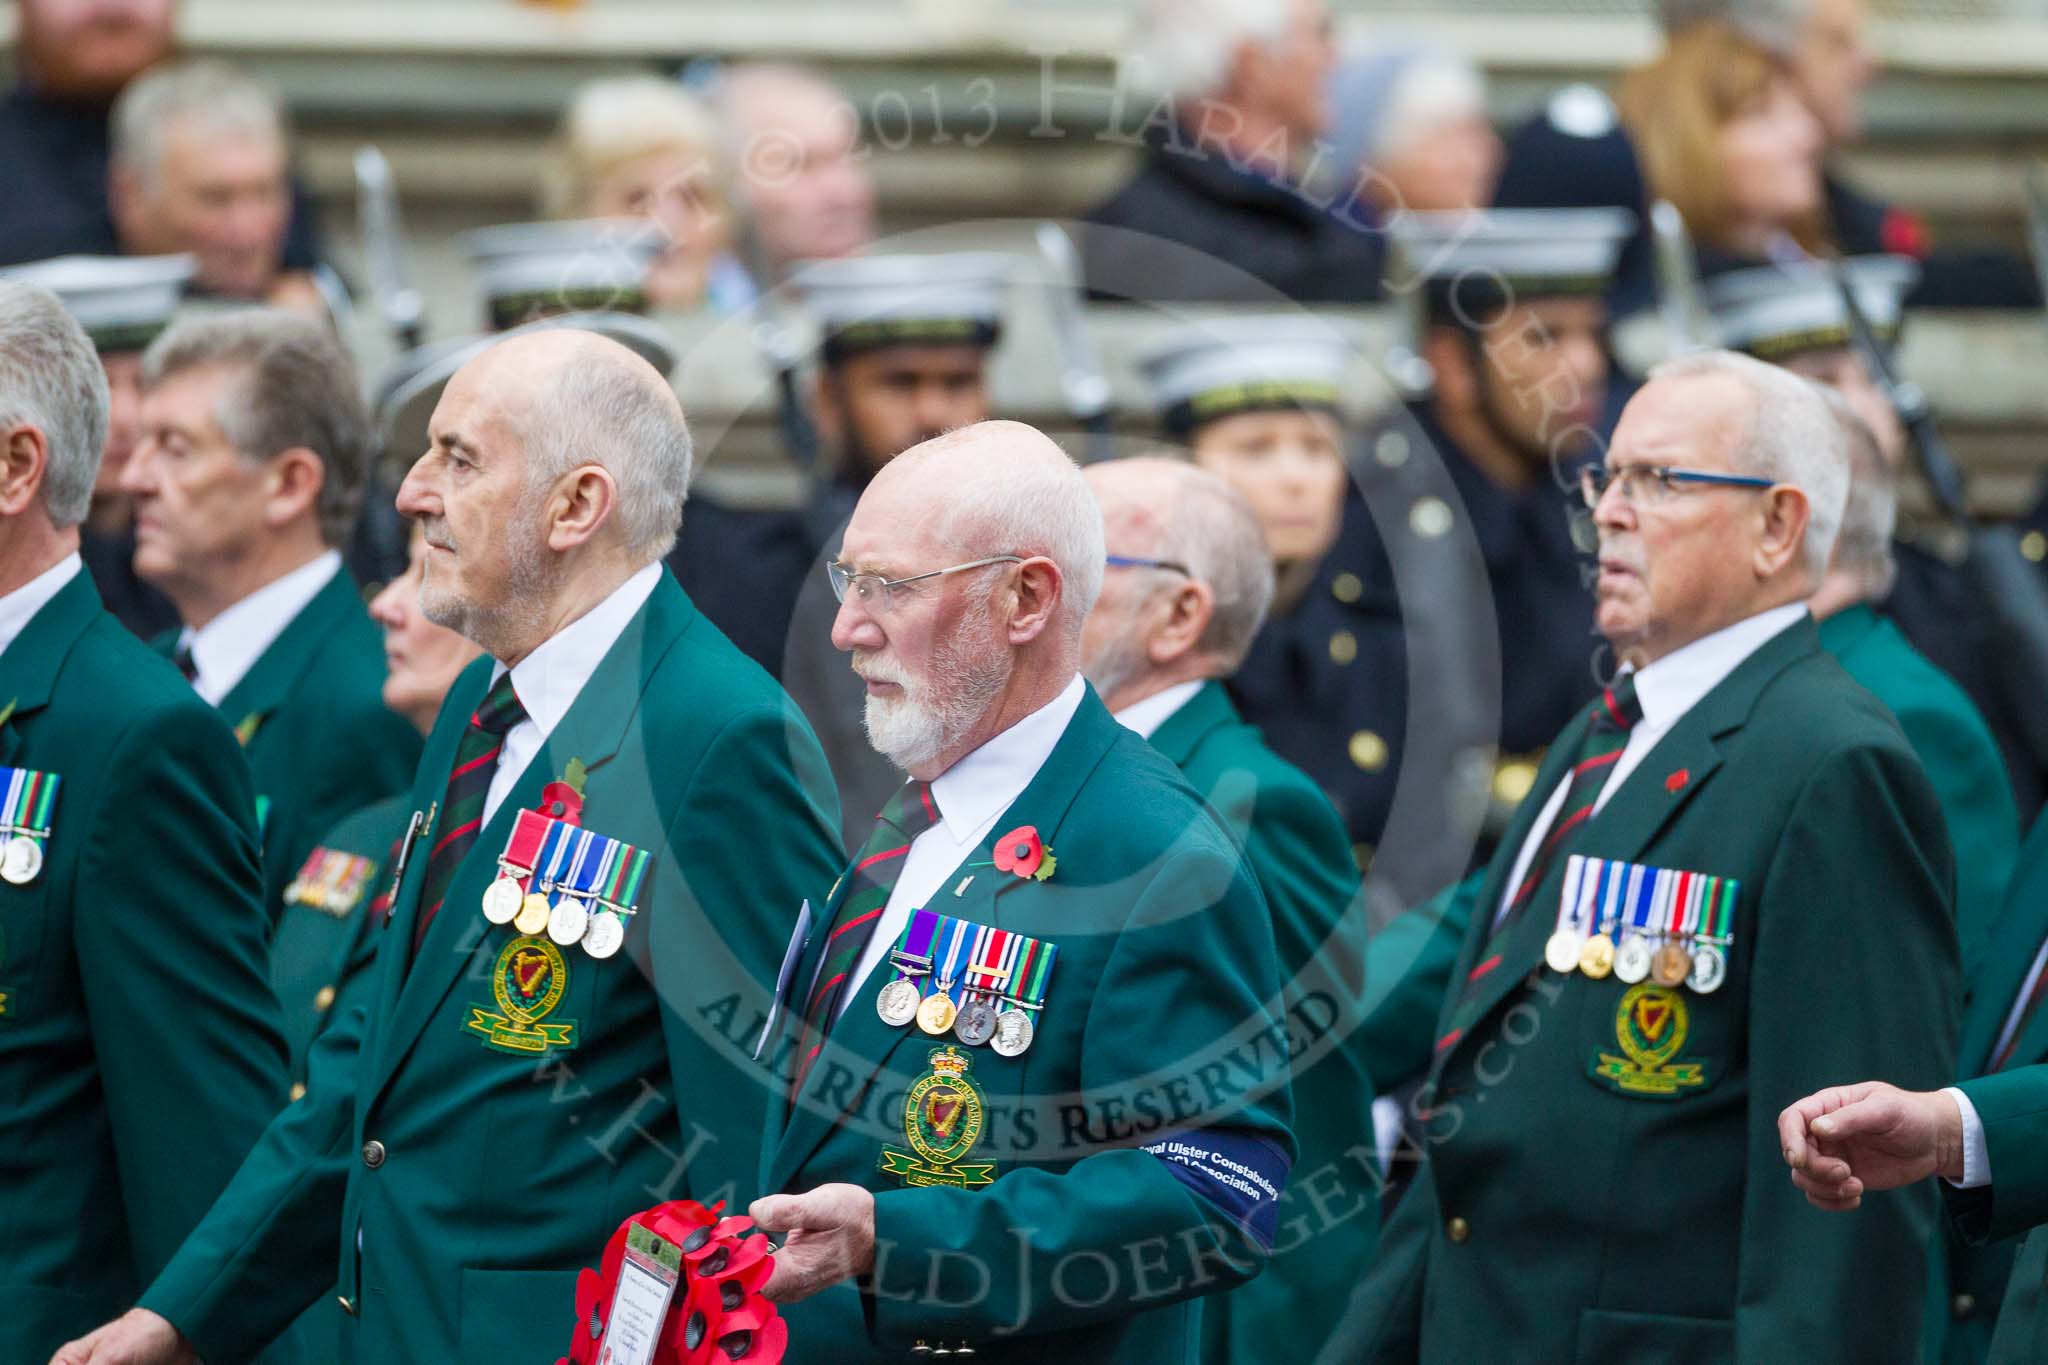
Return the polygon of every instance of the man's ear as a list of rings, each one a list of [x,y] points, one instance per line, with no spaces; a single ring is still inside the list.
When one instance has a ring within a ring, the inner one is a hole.
[[[0,431],[0,516],[11,518],[25,513],[40,495],[47,475],[49,453],[46,435],[38,428],[24,423]]]
[[[543,518],[549,548],[557,552],[565,552],[588,542],[617,514],[618,498],[616,485],[610,472],[597,465],[585,465],[574,469],[557,481],[546,502]]]
[[[316,511],[320,492],[326,481],[326,465],[317,454],[305,447],[295,447],[276,455],[269,460],[271,480],[265,496],[263,511],[265,524],[273,528],[282,527],[311,511]]]
[[[1035,556],[1016,566],[1014,604],[1006,630],[1008,644],[1022,646],[1038,638],[1051,622],[1063,595],[1064,584],[1060,569],[1054,561],[1044,556]]]
[[[1754,571],[1760,581],[1773,578],[1802,553],[1810,523],[1810,505],[1804,491],[1791,485],[1777,485],[1758,496],[1761,533],[1754,555]]]
[[[1164,666],[1181,659],[1198,647],[1214,616],[1215,602],[1213,589],[1205,582],[1190,579],[1182,581],[1166,601],[1163,618],[1150,634],[1147,644],[1148,659],[1156,666]]]

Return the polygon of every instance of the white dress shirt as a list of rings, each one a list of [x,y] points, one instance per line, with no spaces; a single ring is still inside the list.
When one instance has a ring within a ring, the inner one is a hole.
[[[288,626],[343,567],[340,552],[331,549],[242,598],[199,629],[183,628],[178,638],[179,647],[190,647],[195,669],[193,688],[211,705],[218,706]]]
[[[511,669],[514,690],[526,715],[506,733],[481,817],[487,824],[526,768],[571,707],[602,660],[652,594],[662,575],[661,562],[645,565],[592,608],[547,639]],[[499,662],[493,669],[493,684],[505,673],[505,666]]]
[[[1068,728],[1085,694],[1085,683],[1077,674],[1056,698],[962,758],[931,782],[931,792],[940,819],[913,841],[889,899],[838,1003],[842,1014],[858,994],[867,976],[896,944],[915,909],[924,908],[942,895],[953,873],[989,833],[997,820],[1029,786]],[[965,875],[999,875],[992,868]]]
[[[83,568],[80,553],[74,552],[33,579],[0,598],[0,653],[4,653],[29,623]]]
[[[1757,649],[1808,614],[1803,602],[1766,610],[1692,642],[1635,672],[1635,685],[1642,716],[1630,729],[1626,746],[1595,799],[1596,814],[1663,737],[1699,702]],[[1496,912],[1496,922],[1504,914],[1552,823],[1557,818],[1570,783],[1562,780],[1552,791],[1517,855]]]
[[[1204,685],[1203,681],[1197,680],[1172,685],[1115,713],[1114,720],[1149,740],[1158,729],[1192,699]]]

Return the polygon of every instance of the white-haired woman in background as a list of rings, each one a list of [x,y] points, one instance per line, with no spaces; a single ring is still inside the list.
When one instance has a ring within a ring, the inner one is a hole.
[[[1481,208],[1490,203],[1503,154],[1500,141],[1487,115],[1485,78],[1468,59],[1446,50],[1408,43],[1391,42],[1357,51],[1340,63],[1329,81],[1331,168],[1348,184],[1363,176],[1363,193],[1384,215],[1404,211],[1457,211]]]

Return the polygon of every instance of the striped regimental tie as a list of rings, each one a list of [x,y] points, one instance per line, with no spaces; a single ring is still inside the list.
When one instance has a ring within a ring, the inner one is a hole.
[[[508,731],[526,717],[526,710],[516,695],[509,670],[500,676],[472,715],[458,745],[453,766],[440,807],[436,841],[429,853],[412,947],[415,957],[431,923],[437,914],[457,868],[479,837],[486,799]]]
[[[822,1046],[824,1032],[834,1017],[853,970],[871,940],[915,839],[939,820],[928,782],[914,780],[906,783],[886,804],[853,867],[852,881],[824,947],[822,960],[803,1012],[803,1032],[799,1046],[800,1058],[790,1092],[792,1103]]]

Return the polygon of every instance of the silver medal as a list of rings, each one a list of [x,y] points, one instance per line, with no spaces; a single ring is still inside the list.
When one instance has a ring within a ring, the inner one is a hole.
[[[485,918],[494,925],[503,925],[513,921],[520,909],[525,895],[517,880],[507,875],[500,875],[487,889],[482,899],[482,907]]]
[[[622,946],[625,934],[624,919],[612,911],[601,911],[591,917],[581,939],[582,945],[593,958],[604,959],[614,955]]]
[[[1691,969],[1686,984],[1694,991],[1701,994],[1712,993],[1722,985],[1726,978],[1727,964],[1725,953],[1719,946],[1712,944],[1701,944],[1694,955]]]
[[[877,998],[876,1007],[882,1021],[893,1027],[910,1024],[916,1015],[922,997],[914,980],[899,977],[883,987]]]
[[[557,944],[571,946],[583,939],[591,924],[592,917],[586,905],[576,897],[564,895],[554,906],[549,917],[548,934]]]
[[[998,1014],[994,1005],[987,999],[977,996],[971,998],[960,1011],[953,1027],[954,1035],[970,1046],[978,1046],[991,1040],[997,1029]]]
[[[1653,951],[1647,939],[1641,934],[1629,933],[1616,948],[1613,964],[1613,975],[1622,982],[1633,985],[1647,979],[1652,965]]]
[[[1031,1044],[1035,1030],[1030,1014],[1020,1009],[1011,1009],[1002,1012],[997,1018],[995,1032],[989,1044],[997,1054],[1007,1057],[1020,1056]]]
[[[8,840],[0,857],[0,876],[11,884],[22,885],[32,881],[41,870],[44,859],[42,847],[37,841],[25,835],[16,835]]]

